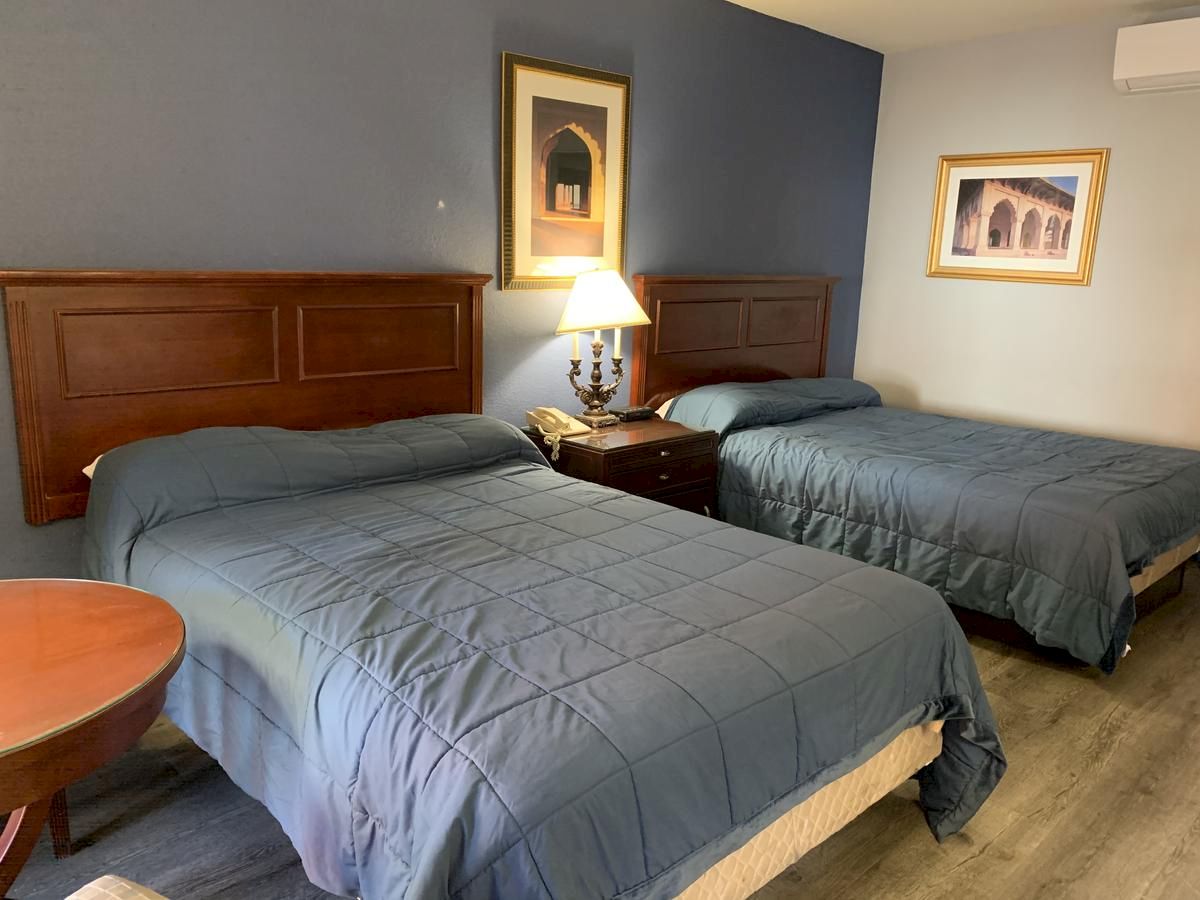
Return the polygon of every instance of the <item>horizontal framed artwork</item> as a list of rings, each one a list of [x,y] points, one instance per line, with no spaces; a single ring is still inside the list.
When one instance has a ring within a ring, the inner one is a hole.
[[[1086,285],[1090,283],[1109,154],[1108,148],[1098,149],[944,156],[939,159],[927,270],[929,276]]]
[[[609,268],[624,272],[631,77],[507,52],[502,59],[501,197],[502,217],[502,290],[570,288],[575,274]]]

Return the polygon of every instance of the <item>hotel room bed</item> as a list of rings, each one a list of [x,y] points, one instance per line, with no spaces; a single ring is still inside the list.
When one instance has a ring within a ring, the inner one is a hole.
[[[962,633],[936,592],[894,573],[555,474],[517,429],[480,416],[447,414],[344,431],[299,432],[273,428],[211,428],[130,443],[107,454],[98,466],[87,512],[85,560],[88,576],[135,585],[167,598],[187,620],[188,656],[169,692],[167,712],[249,792],[267,805],[293,840],[314,883],[336,893],[366,897],[673,897],[691,885],[705,897],[729,891],[704,876],[733,854],[771,856],[755,846],[807,801],[833,803],[840,778],[859,777],[850,791],[876,798],[861,781],[880,760],[920,765],[920,798],[928,824],[939,839],[962,828],[993,788],[1006,766],[988,705]]]
[[[631,400],[654,407],[698,389],[671,410],[670,418],[722,431],[719,513],[729,521],[900,571],[939,589],[951,603],[1015,621],[1041,643],[1066,649],[1081,660],[1111,673],[1124,652],[1135,615],[1134,596],[1200,551],[1200,453],[880,408],[878,394],[868,386],[828,381],[828,396],[810,380],[794,391],[751,388],[717,397],[715,385],[825,378],[835,277],[782,275],[636,275],[637,295],[653,324],[637,330],[631,364]]]
[[[1200,549],[1200,452],[1000,425],[883,407],[878,393],[868,385],[848,379],[821,378],[702,386],[683,394],[670,406],[669,419],[720,432],[719,510],[725,521],[900,572],[935,588],[951,603],[1015,621],[1044,645],[1062,648],[1109,673],[1123,654],[1135,616],[1134,599],[1139,580],[1164,554],[1177,565]]]

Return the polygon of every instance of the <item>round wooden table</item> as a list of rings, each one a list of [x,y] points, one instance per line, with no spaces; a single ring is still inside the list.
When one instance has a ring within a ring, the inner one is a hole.
[[[12,810],[0,838],[0,897],[8,890],[28,857],[53,806],[65,818],[61,790],[126,751],[148,729],[163,707],[167,683],[180,665],[184,649],[184,625],[176,611],[160,598],[130,587],[79,580],[0,580],[0,814]]]

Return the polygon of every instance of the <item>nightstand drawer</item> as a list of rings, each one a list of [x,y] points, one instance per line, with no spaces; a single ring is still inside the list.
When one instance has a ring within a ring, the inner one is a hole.
[[[661,491],[648,494],[647,498],[702,515],[716,517],[716,504],[711,484],[700,484],[678,490]]]
[[[604,485],[685,509],[705,514],[715,514],[717,462],[717,435],[713,432],[698,432],[676,423],[655,418],[619,424],[578,438],[564,438],[559,445],[559,458],[551,463],[556,471],[569,476]],[[549,460],[552,455],[540,435],[530,429],[524,430]]]
[[[644,494],[696,482],[714,479],[716,472],[715,463],[707,447],[703,455],[659,458],[658,464],[648,463],[637,468],[613,472],[608,482],[609,486],[635,494]]]
[[[614,474],[649,466],[673,465],[677,461],[689,458],[711,456],[713,449],[712,435],[705,434],[698,437],[691,437],[669,442],[661,441],[645,446],[639,446],[618,452],[610,462],[610,469]]]

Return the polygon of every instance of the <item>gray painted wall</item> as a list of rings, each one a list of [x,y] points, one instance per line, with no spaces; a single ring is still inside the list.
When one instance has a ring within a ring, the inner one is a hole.
[[[377,0],[331,3],[314,0],[8,0],[0,5],[0,265],[8,267],[257,268],[498,271],[498,57],[506,49],[634,75],[627,272],[826,272],[840,275],[831,336],[831,371],[852,371],[882,57],[873,52],[715,0]],[[564,379],[570,339],[552,336],[565,294],[488,291],[485,302],[485,411],[515,422],[531,404],[574,405]],[[73,574],[78,556],[79,522],[32,529],[22,522],[17,456],[5,367],[0,394],[0,577]]]
[[[1125,96],[1112,87],[1112,70],[1117,27],[1144,22],[1143,14],[1131,13],[1076,24],[888,55],[885,68],[871,202],[867,260],[856,374],[880,389],[887,403],[957,415],[1200,449],[1199,355],[1195,347],[1200,325],[1200,254],[1196,253],[1200,179],[1195,172],[1200,135],[1200,91]],[[1111,147],[1091,287],[925,277],[931,188],[939,154]],[[994,90],[998,73],[1003,72],[1003,90]]]

